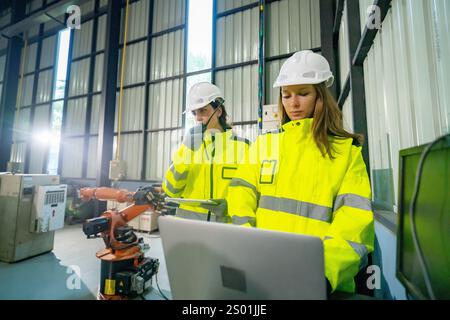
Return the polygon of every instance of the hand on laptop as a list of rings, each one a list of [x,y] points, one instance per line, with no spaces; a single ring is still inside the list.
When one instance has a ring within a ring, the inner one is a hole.
[[[213,204],[201,204],[201,207],[206,209],[210,211],[218,217],[223,217],[227,215],[227,201],[224,199],[212,199],[210,200],[218,204],[211,205]]]

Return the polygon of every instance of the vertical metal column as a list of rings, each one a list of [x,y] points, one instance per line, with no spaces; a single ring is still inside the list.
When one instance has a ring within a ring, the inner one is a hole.
[[[106,39],[103,75],[103,81],[99,112],[99,130],[97,156],[96,186],[110,186],[109,173],[109,164],[113,157],[114,127],[115,118],[116,96],[119,49],[121,18],[121,5],[117,5],[116,1],[109,1],[107,11]],[[103,211],[106,207],[105,203],[100,203],[98,210]]]
[[[259,131],[262,132],[262,127],[263,107],[265,103],[265,6],[266,0],[260,0],[259,3],[259,55],[258,78],[258,96],[259,100],[258,113],[258,123]]]
[[[212,23],[212,45],[211,76],[211,83],[216,84],[216,65],[217,45],[217,1],[219,0],[213,0],[213,4]]]
[[[335,59],[335,72],[336,70],[335,79],[335,84],[336,100],[339,99],[343,90],[340,77],[340,63],[338,46],[339,44],[339,33],[344,7],[344,0],[333,0],[334,5],[333,30],[333,49],[335,53],[334,55]]]
[[[37,93],[40,71],[39,73],[42,48],[43,36],[44,26],[42,23],[39,27],[39,39],[37,43],[36,59],[33,74],[34,72],[34,77],[32,93],[32,100],[30,108],[30,127],[29,125],[31,135],[27,138],[26,148],[24,168],[24,173],[30,173],[29,170],[30,162],[31,146],[33,137],[32,135],[34,131],[34,126],[35,114],[37,97]]]
[[[9,161],[11,152],[13,131],[17,94],[20,70],[21,50],[23,46],[23,40],[17,37],[12,37],[8,43],[3,89],[0,107],[0,171],[6,171],[7,163]],[[19,22],[25,16],[25,0],[19,0],[15,1],[12,1],[11,16],[11,23],[13,24]]]
[[[54,96],[56,88],[57,81],[58,61],[58,52],[59,40],[58,42],[59,35],[58,31],[55,35],[56,38],[54,46],[54,55],[52,71],[52,85],[50,93],[50,102],[48,120],[49,128],[49,132],[52,128],[53,110],[54,100]],[[46,153],[44,155],[42,167],[42,171],[44,174],[48,174],[48,163],[50,156],[50,143],[47,147]],[[66,23],[64,23],[65,28]]]
[[[337,59],[337,45],[334,41],[333,31],[335,9],[333,0],[320,0],[320,14],[321,36],[321,50],[322,54],[328,61],[330,65],[331,70],[335,76],[335,78],[338,78],[336,63]],[[336,99],[338,99],[337,90],[337,82],[335,81],[333,85],[330,89]]]
[[[82,173],[82,178],[86,178],[87,174],[89,144],[91,140],[90,137],[90,132],[92,113],[93,89],[94,85],[95,67],[97,46],[98,21],[99,19],[98,13],[99,7],[99,0],[95,0],[94,8],[93,29],[91,41],[91,46],[89,74],[88,85],[88,92],[86,110],[85,124],[84,133],[83,154]]]
[[[65,130],[67,122],[67,118],[68,100],[70,84],[72,64],[73,51],[74,37],[74,29],[71,29],[70,32],[69,42],[68,57],[68,63],[65,82],[63,108],[62,112],[61,135],[59,150],[58,164],[58,168],[57,172],[61,177],[62,173],[62,169],[64,150],[65,146],[64,143]]]
[[[184,32],[185,36],[184,40],[184,68],[183,81],[184,79],[183,88],[183,102],[182,109],[184,109],[186,104],[187,94],[187,76],[188,68],[187,70],[188,50],[188,42],[189,18],[189,4],[190,0],[185,0],[185,17]],[[186,119],[186,115],[185,115],[183,116],[182,117],[182,125],[183,129],[185,127]]]
[[[363,134],[366,139],[366,142],[362,150],[363,156],[368,171],[370,174],[369,147],[367,140],[368,131],[367,128],[366,106],[365,95],[364,70],[362,65],[357,65],[353,64],[354,57],[356,53],[361,36],[360,12],[359,3],[358,1],[347,1],[348,31],[350,58],[350,81],[351,95],[347,98],[352,98],[353,104],[353,121],[354,131],[357,133]]]
[[[151,63],[152,41],[153,26],[154,4],[154,0],[149,0],[148,24],[147,43],[147,54],[146,61],[147,65],[146,72],[145,97],[144,116],[143,141],[142,167],[141,176],[142,181],[146,180],[147,163],[149,159],[147,159],[147,155],[148,151],[147,147],[149,134],[147,130],[149,129],[149,123],[148,119],[151,106],[150,105],[150,89],[151,85],[149,84],[151,77]]]

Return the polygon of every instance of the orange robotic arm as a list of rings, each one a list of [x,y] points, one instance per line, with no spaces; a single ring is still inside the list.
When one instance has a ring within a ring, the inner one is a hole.
[[[107,248],[119,248],[116,238],[116,233],[119,228],[125,226],[128,222],[149,209],[155,211],[158,205],[158,199],[154,198],[158,191],[154,186],[139,188],[136,192],[130,192],[126,190],[121,190],[110,188],[84,188],[80,190],[80,196],[83,200],[88,201],[92,199],[96,199],[102,201],[111,200],[121,202],[133,202],[135,203],[119,211],[115,210],[109,210],[103,213],[100,217],[87,220],[83,226],[83,231],[89,238],[101,236],[104,240]]]
[[[128,202],[134,202],[133,196],[134,192],[130,192],[127,190],[122,190],[103,187],[98,188],[84,188],[80,189],[80,196],[84,201],[88,201],[92,199],[96,199],[98,200],[105,201],[109,200],[116,201],[121,203]]]

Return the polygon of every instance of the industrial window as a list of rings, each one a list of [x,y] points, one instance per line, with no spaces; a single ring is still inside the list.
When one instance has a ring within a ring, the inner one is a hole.
[[[188,29],[187,62],[187,72],[190,73],[204,70],[205,72],[188,77],[186,83],[186,98],[191,87],[196,83],[204,81],[211,82],[212,51],[212,18],[213,0],[196,0],[194,1],[189,1]],[[195,124],[195,120],[191,113],[187,113],[186,116],[185,129],[187,130]]]
[[[54,80],[53,100],[59,100],[52,104],[51,112],[50,135],[53,139],[50,139],[49,156],[47,166],[47,172],[50,174],[57,174],[58,168],[58,162],[61,132],[63,109],[63,101],[58,99],[64,99],[65,95],[66,79],[68,61],[70,37],[71,36],[70,29],[66,29],[59,32],[58,36],[57,67],[55,81]]]

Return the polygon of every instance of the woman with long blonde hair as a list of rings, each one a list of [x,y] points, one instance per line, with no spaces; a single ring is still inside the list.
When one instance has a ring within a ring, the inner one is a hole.
[[[249,149],[249,161],[240,166],[230,185],[228,197],[228,208],[234,224],[287,232],[316,236],[323,240],[325,257],[325,274],[331,291],[355,292],[354,276],[367,264],[367,255],[373,250],[374,232],[370,184],[361,152],[362,136],[347,132],[343,127],[342,114],[328,88],[332,85],[334,79],[328,63],[324,57],[311,51],[298,51],[284,63],[274,86],[280,88],[279,108],[281,123],[280,130],[259,136]]]

